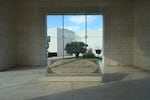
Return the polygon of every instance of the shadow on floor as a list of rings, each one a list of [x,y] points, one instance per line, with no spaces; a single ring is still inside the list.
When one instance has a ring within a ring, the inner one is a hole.
[[[126,73],[105,73],[102,77],[102,82],[105,83],[116,81],[119,81],[126,77],[128,74]]]
[[[64,92],[56,94],[51,94],[43,96],[33,98],[27,100],[150,100],[150,81],[150,77],[148,78],[137,80],[133,80],[122,82],[124,81],[120,82],[106,84],[99,86],[92,87],[80,89],[66,92]]]
[[[3,72],[12,71],[23,71],[28,70],[41,69],[46,69],[48,67],[44,66],[18,66],[20,67],[15,67],[4,70],[3,71]]]

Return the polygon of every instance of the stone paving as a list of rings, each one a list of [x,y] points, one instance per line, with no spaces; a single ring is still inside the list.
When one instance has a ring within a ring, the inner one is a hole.
[[[103,82],[53,82],[46,80],[45,76],[46,68],[44,67],[35,68],[35,67],[10,70],[2,72],[0,72],[0,100],[150,100],[150,77],[149,73],[146,72],[142,70],[136,68],[132,68],[132,66],[128,66],[130,67],[105,67],[105,72],[103,76]]]
[[[100,76],[101,74],[100,67],[96,61],[98,60],[94,59],[77,59],[73,58],[75,59],[65,59],[57,60],[53,62],[50,65],[49,63],[48,70],[48,74],[50,75],[54,75],[52,74],[59,76],[57,75],[62,76]]]

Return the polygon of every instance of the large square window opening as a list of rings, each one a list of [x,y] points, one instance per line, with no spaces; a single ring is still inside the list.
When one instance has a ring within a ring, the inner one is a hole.
[[[103,51],[103,15],[47,15],[47,31],[48,41],[49,39],[47,46],[48,44],[48,50],[47,48],[48,53],[48,57],[52,58],[53,57],[65,58],[69,57],[73,57],[76,55],[71,55],[66,52],[65,48],[67,44],[67,43],[76,42],[74,41],[82,42],[88,45],[87,49],[87,53],[88,51],[92,51],[97,57],[102,57],[102,52],[100,55],[99,52],[100,50]],[[81,53],[79,56],[83,56]]]

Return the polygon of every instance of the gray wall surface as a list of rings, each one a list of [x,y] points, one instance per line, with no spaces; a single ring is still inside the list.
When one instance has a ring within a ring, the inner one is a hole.
[[[14,31],[15,26],[14,13],[14,6],[12,1],[10,0],[0,0],[0,70],[7,69],[8,67],[12,67],[16,65],[16,59],[15,61],[16,56],[15,51],[15,29]]]
[[[139,67],[141,67],[145,69],[150,70],[150,12],[149,14],[150,8],[150,1],[146,0],[142,1],[140,0],[136,0],[135,5],[135,32],[134,49],[134,65],[135,65]]]
[[[104,25],[105,23],[104,36],[104,55],[105,65],[121,65],[119,66],[126,65],[133,65],[133,37],[134,31],[133,10],[133,6],[131,1],[130,4],[125,3],[121,2],[120,1],[120,5],[112,7],[106,9],[106,14],[104,11],[105,16]]]
[[[73,14],[77,13],[78,14],[82,14],[99,13],[104,15],[104,59],[105,65],[135,65],[146,69],[150,69],[150,54],[149,52],[150,48],[149,44],[150,42],[149,35],[150,14],[148,13],[150,9],[149,5],[150,2],[145,0],[144,1],[136,0],[13,0],[17,2],[13,2],[10,0],[1,0],[0,3],[0,35],[0,43],[1,47],[0,52],[0,70],[8,67],[17,65],[24,66],[42,66],[47,64],[46,53],[46,15],[51,14]],[[15,6],[12,4],[15,3]]]
[[[17,37],[17,65],[24,66],[35,66],[46,65],[46,38],[45,34],[47,34],[39,29],[41,29],[40,24],[39,8],[38,4],[38,0],[18,0],[18,2],[16,4],[17,9],[16,13],[17,19],[16,23],[17,23],[16,31]]]
[[[133,18],[133,2],[132,2],[128,0],[118,0],[114,1],[106,0],[86,0],[86,2],[83,0],[52,0],[54,1],[46,0],[18,0],[17,5],[17,51],[18,49],[17,56],[17,64],[22,65],[46,65],[46,53],[45,48],[46,40],[45,42],[46,36],[46,21],[45,16],[49,14],[72,13],[100,13],[104,15],[104,28],[105,26],[104,35],[104,49],[105,65],[133,65],[133,33],[134,28],[133,23],[134,25]]]

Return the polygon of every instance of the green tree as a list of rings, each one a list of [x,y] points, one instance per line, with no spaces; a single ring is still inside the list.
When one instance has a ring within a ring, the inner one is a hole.
[[[70,55],[75,54],[75,55],[78,59],[80,53],[82,53],[82,54],[86,52],[87,48],[88,45],[83,42],[70,42],[72,43],[67,43],[65,47],[65,49],[67,53],[68,54],[72,54]]]

